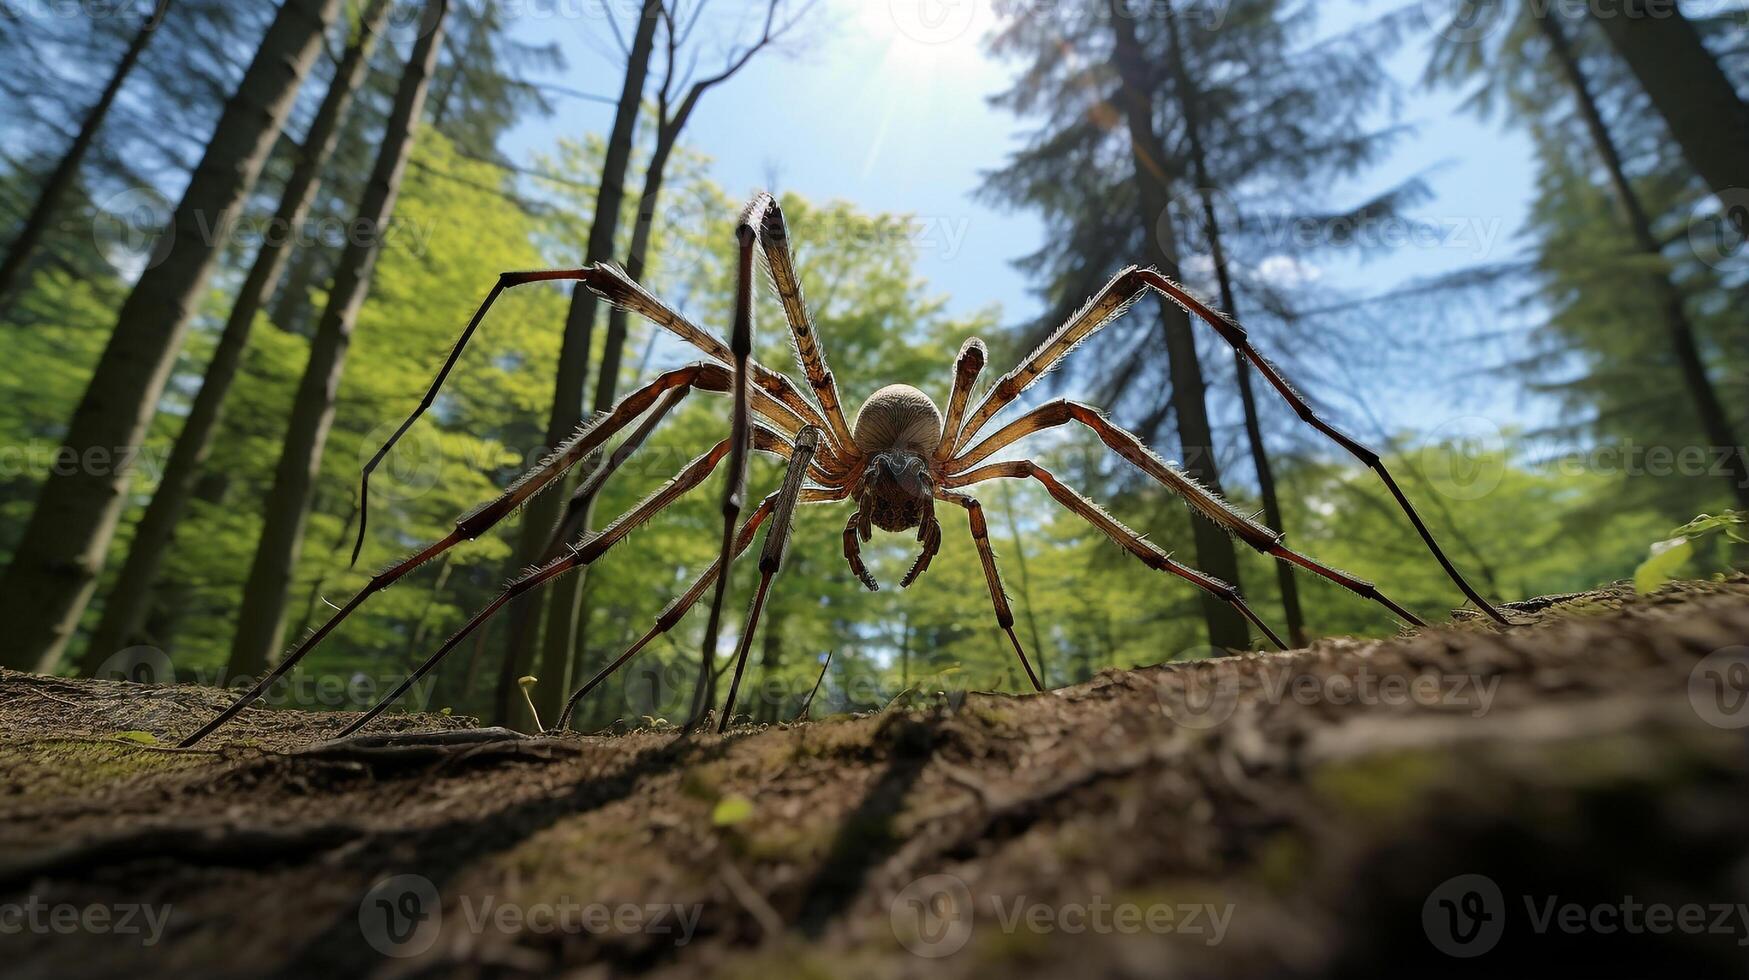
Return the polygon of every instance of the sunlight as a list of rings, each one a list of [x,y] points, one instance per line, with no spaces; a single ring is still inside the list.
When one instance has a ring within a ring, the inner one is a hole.
[[[962,82],[974,75],[995,75],[993,62],[982,51],[982,42],[995,23],[994,10],[984,0],[851,0],[855,26],[865,41],[885,47],[881,83],[918,88],[942,82]]]

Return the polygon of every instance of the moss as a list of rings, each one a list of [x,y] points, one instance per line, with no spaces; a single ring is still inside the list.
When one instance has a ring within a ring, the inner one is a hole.
[[[1325,765],[1311,777],[1312,790],[1322,799],[1361,819],[1385,819],[1402,816],[1434,785],[1449,775],[1449,761],[1437,750],[1386,753],[1361,760]]]
[[[43,798],[89,790],[147,775],[171,772],[210,764],[213,757],[205,754],[166,752],[147,745],[117,740],[68,738],[44,740],[0,745],[0,771],[7,774],[5,788],[12,794],[29,798]]]

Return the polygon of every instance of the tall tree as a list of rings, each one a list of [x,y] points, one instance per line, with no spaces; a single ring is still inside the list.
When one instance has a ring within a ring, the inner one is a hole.
[[[1552,57],[1573,94],[1581,118],[1607,174],[1634,243],[1655,270],[1647,279],[1662,311],[1667,341],[1681,371],[1684,386],[1691,396],[1700,426],[1713,446],[1723,453],[1724,471],[1721,475],[1731,483],[1738,506],[1749,509],[1749,460],[1711,377],[1681,292],[1662,263],[1662,247],[1641,197],[1629,178],[1620,151],[1560,17],[1552,13],[1533,18],[1548,43]],[[1749,153],[1749,140],[1742,148]]]
[[[158,486],[135,532],[120,574],[105,601],[102,616],[86,650],[82,672],[96,671],[108,654],[146,639],[139,634],[149,610],[152,590],[165,556],[207,459],[254,323],[279,281],[322,181],[322,176],[339,138],[341,123],[367,73],[371,49],[387,18],[391,0],[371,0],[355,26],[328,90],[309,127],[262,245],[234,300],[196,396],[170,453]]]
[[[682,53],[709,0],[700,0],[690,11],[673,2],[663,5],[661,16],[665,53],[664,74],[657,94],[654,145],[648,162],[625,262],[627,272],[635,281],[644,282],[646,261],[668,165],[682,132],[704,94],[738,73],[755,55],[797,22],[800,12],[780,23],[777,18],[785,0],[769,0],[760,34],[751,43],[731,53],[721,71],[687,85],[683,77]],[[610,312],[592,403],[593,412],[611,409],[616,399],[630,323],[627,311],[614,307]],[[579,609],[570,632],[548,629],[542,656],[541,675],[554,680],[568,678],[572,665],[583,653],[577,634],[587,619],[587,611]],[[573,502],[553,539],[557,545],[591,529],[596,496]],[[538,688],[537,706],[545,717],[558,717],[570,684],[548,683]],[[574,576],[572,587],[586,590],[587,567]]]
[[[114,329],[63,440],[59,458],[75,462],[45,478],[24,536],[0,583],[0,618],[13,633],[0,661],[4,666],[53,671],[89,600],[121,510],[136,457],[195,310],[220,253],[276,139],[340,5],[340,0],[285,0],[233,95],[173,216],[168,244],[158,251],[120,309]]]
[[[83,161],[122,87],[132,73],[149,43],[156,36],[171,0],[153,0],[153,8],[132,38],[109,78],[97,101],[85,116],[77,134],[48,177],[34,205],[0,263],[0,317],[10,302],[33,253],[76,177]]]
[[[1622,3],[1594,13],[1594,19],[1647,92],[1692,167],[1716,194],[1749,193],[1749,108],[1692,22],[1685,16],[1675,0],[1626,0]],[[1740,233],[1749,236],[1749,208],[1727,208]],[[1558,15],[1550,11],[1542,19],[1553,19]]]
[[[586,264],[613,260],[637,120],[663,6],[661,0],[646,0],[641,4],[601,174],[584,260]],[[580,424],[598,299],[580,285],[573,290],[562,343],[552,405],[545,436],[547,446],[558,446]],[[541,623],[539,598],[516,607],[500,672],[494,716],[507,723],[516,711],[519,699],[517,679],[531,662]],[[518,564],[536,561],[548,545],[565,498],[560,492],[537,495],[524,511],[518,545]],[[575,576],[556,581],[546,602],[546,628],[568,651],[574,646],[580,593]],[[546,685],[563,687],[563,678],[549,677]]]
[[[1553,134],[1572,124],[1565,114],[1569,105],[1588,153],[1581,154],[1585,167],[1601,169],[1605,194],[1613,201],[1615,234],[1574,236],[1591,240],[1579,265],[1602,261],[1617,282],[1625,272],[1642,292],[1633,303],[1634,350],[1644,353],[1646,336],[1641,323],[1657,322],[1660,351],[1653,361],[1636,360],[1633,369],[1641,373],[1653,364],[1669,364],[1681,378],[1662,377],[1664,391],[1683,394],[1688,410],[1669,416],[1668,406],[1657,409],[1663,424],[1677,418],[1693,419],[1689,443],[1698,435],[1714,448],[1730,492],[1740,506],[1749,507],[1749,467],[1735,423],[1708,367],[1704,345],[1674,263],[1666,257],[1656,209],[1648,201],[1648,186],[1630,175],[1621,133],[1630,124],[1626,102],[1612,122],[1604,103],[1604,82],[1598,77],[1618,68],[1597,44],[1584,45],[1586,35],[1573,31],[1587,22],[1527,1],[1504,13],[1513,20],[1497,37],[1478,37],[1447,31],[1428,68],[1429,80],[1448,83],[1481,79],[1470,104],[1485,112],[1499,94],[1508,99],[1516,116],[1529,124],[1542,144],[1551,188],[1538,208],[1539,221],[1559,214],[1576,219],[1578,211],[1560,209],[1557,203],[1573,197],[1561,189],[1570,162],[1552,145],[1560,139]],[[1591,316],[1578,343],[1594,351],[1614,343],[1598,335],[1611,319]],[[1545,81],[1551,76],[1569,93],[1570,102],[1549,102]],[[1603,292],[1605,277],[1588,279],[1587,292]],[[1547,270],[1558,278],[1566,263],[1556,263]],[[1556,302],[1555,321],[1562,322],[1564,303]],[[1632,87],[1631,79],[1616,88]]]
[[[1153,233],[1147,236],[1149,260],[1169,275],[1180,277],[1179,245],[1171,211],[1171,183],[1178,166],[1155,128],[1155,94],[1157,79],[1139,41],[1136,26],[1125,0],[1107,0],[1113,39],[1113,64],[1119,81],[1117,107],[1128,129],[1134,168],[1136,222]],[[1189,314],[1174,304],[1161,301],[1161,326],[1170,364],[1172,399],[1186,471],[1203,485],[1220,493],[1220,479],[1206,399],[1206,386]],[[1203,571],[1234,586],[1239,586],[1238,562],[1232,539],[1213,523],[1199,516],[1192,521],[1197,565]],[[1211,646],[1242,650],[1248,643],[1248,627],[1231,605],[1204,594],[1202,601]],[[1168,4],[1165,17],[1175,16]]]
[[[1204,97],[1187,68],[1188,52],[1179,18],[1167,16],[1166,31],[1176,78],[1174,90],[1184,125],[1188,153],[1202,215],[1203,227],[1218,285],[1221,310],[1238,319],[1240,315],[1216,203],[1213,182],[1204,135]],[[1247,438],[1267,526],[1282,534],[1286,532],[1275,480],[1264,438],[1249,366],[1240,352],[1234,351],[1235,371]],[[1296,647],[1307,644],[1303,614],[1291,564],[1280,558],[1275,563],[1289,640]]]
[[[274,482],[264,504],[265,522],[244,593],[227,670],[232,677],[259,675],[281,648],[285,609],[328,433],[333,423],[336,396],[352,332],[366,296],[417,131],[444,30],[449,0],[426,0],[417,38],[402,75],[375,165],[312,344],[309,361],[295,398]]]

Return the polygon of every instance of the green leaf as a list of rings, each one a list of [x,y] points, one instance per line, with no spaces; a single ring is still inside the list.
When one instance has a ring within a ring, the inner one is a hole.
[[[1642,595],[1650,594],[1674,579],[1676,572],[1692,557],[1693,547],[1688,538],[1675,538],[1652,544],[1649,558],[1636,569],[1634,577],[1635,590]]]
[[[738,794],[731,794],[720,799],[712,811],[711,819],[713,826],[726,827],[741,823],[751,818],[754,812],[754,805],[745,796]]]
[[[119,732],[115,737],[118,739],[145,745],[156,745],[160,741],[150,732],[135,730]]]

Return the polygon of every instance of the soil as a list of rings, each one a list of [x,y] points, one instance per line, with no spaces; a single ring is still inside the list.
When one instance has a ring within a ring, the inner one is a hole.
[[[1523,975],[1553,967],[1578,976],[1742,976],[1749,961],[1749,684],[1749,578],[1675,585],[1647,598],[1621,587],[1514,606],[1522,625],[1500,632],[1472,618],[1391,641],[1329,639],[1304,650],[1114,671],[1044,696],[925,697],[874,715],[684,737],[673,731],[526,739],[435,714],[386,716],[370,739],[330,742],[348,716],[251,708],[197,751],[170,748],[230,700],[227,691],[0,674],[0,948],[6,977],[657,975],[667,977],[1334,976]]]

